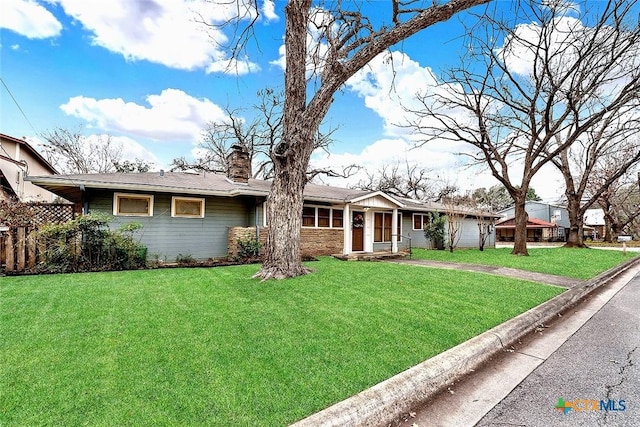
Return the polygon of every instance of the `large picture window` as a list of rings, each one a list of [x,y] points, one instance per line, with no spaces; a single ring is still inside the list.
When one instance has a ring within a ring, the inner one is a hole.
[[[153,216],[153,206],[154,196],[152,195],[121,193],[114,193],[114,199],[113,214],[117,216]]]
[[[376,243],[391,242],[392,238],[392,213],[380,212],[376,212],[374,215],[374,242]],[[398,216],[396,234],[398,243],[402,240],[401,233],[402,215],[399,212]]]
[[[305,227],[332,228],[343,228],[343,210],[326,207],[312,206],[303,206],[302,222],[302,226]]]
[[[199,218],[204,218],[205,214],[205,198],[177,197],[172,197],[171,213],[172,217]]]

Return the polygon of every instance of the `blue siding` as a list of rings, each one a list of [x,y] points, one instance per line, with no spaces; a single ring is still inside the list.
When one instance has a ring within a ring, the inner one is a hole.
[[[179,255],[191,257],[195,259],[202,260],[227,256],[228,250],[228,228],[236,226],[246,227],[254,225],[255,215],[254,201],[250,198],[205,197],[205,218],[171,218],[171,199],[172,195],[159,193],[146,193],[154,195],[154,211],[152,217],[138,217],[116,216],[110,227],[117,228],[122,224],[134,222],[141,223],[144,227],[135,234],[148,249],[148,257],[152,259],[157,258],[169,262],[174,262]],[[89,211],[113,214],[113,192],[105,191],[92,193],[89,198]],[[175,196],[184,196],[179,193]]]
[[[458,248],[479,248],[479,232],[477,218],[464,218],[460,234],[460,239],[457,245]],[[403,215],[403,235],[411,235],[411,247],[420,248],[431,248],[431,242],[425,238],[423,230],[413,230],[413,212],[405,212]],[[487,239],[485,243],[485,248],[495,247],[495,233],[492,233]],[[447,233],[448,227],[445,222],[445,233]],[[408,241],[403,243],[403,247],[408,246]],[[424,214],[424,212],[418,212],[416,213]],[[446,236],[445,241],[446,244]]]

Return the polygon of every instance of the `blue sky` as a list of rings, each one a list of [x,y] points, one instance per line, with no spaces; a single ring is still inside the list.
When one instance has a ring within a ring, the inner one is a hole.
[[[123,156],[132,159],[137,157],[153,161],[158,169],[167,168],[173,158],[191,155],[207,122],[223,120],[225,108],[247,108],[257,103],[256,92],[268,86],[277,89],[284,83],[281,66],[284,0],[259,2],[263,9],[256,30],[258,46],[250,44],[245,61],[236,64],[240,73],[227,73],[228,55],[210,42],[209,36],[222,40],[230,35],[222,33],[207,34],[194,20],[196,11],[208,22],[218,22],[231,12],[219,6],[197,0],[114,0],[107,2],[99,0],[3,0],[0,6],[0,71],[4,85],[0,86],[0,132],[36,142],[38,134],[59,127],[75,129],[83,125],[86,135],[110,134],[123,148]],[[437,81],[436,77],[443,69],[456,64],[463,47],[461,18],[469,19],[466,14],[422,31],[376,60],[363,72],[351,79],[343,91],[337,95],[325,122],[338,127],[329,155],[317,153],[312,160],[321,167],[357,163],[372,172],[386,162],[407,160],[435,170],[435,175],[464,189],[493,185],[497,181],[478,169],[464,170],[462,159],[454,155],[461,147],[443,146],[411,150],[407,131],[393,125],[401,120],[402,112],[398,100],[410,97],[426,81]],[[550,200],[558,193],[558,182],[548,180],[533,184],[539,194]],[[370,8],[382,20],[388,13],[388,3],[374,2]],[[388,56],[393,55],[394,68],[389,65]],[[349,183],[330,182],[341,186]]]

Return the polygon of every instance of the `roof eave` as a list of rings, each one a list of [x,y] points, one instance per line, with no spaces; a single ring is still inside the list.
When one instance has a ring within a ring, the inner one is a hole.
[[[149,192],[166,193],[177,193],[195,195],[218,196],[225,197],[248,196],[258,196],[265,197],[267,193],[260,190],[241,188],[224,191],[209,190],[196,188],[169,186],[162,186],[150,184],[114,183],[115,182],[99,181],[73,180],[67,179],[34,177],[36,178],[26,178],[31,182],[45,188],[65,187],[70,188],[78,188],[82,187],[87,188]]]

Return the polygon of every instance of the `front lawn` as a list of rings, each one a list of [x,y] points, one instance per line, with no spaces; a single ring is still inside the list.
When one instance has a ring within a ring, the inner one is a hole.
[[[317,272],[291,280],[262,283],[250,278],[259,266],[156,270],[1,278],[0,283],[0,425],[195,425],[280,426],[295,421],[358,392],[478,334],[562,292],[560,288],[482,274],[381,263],[342,262],[326,258],[310,264]]]
[[[491,248],[480,251],[476,249],[456,249],[453,253],[441,250],[413,249],[412,258],[439,261],[500,266],[542,273],[552,274],[581,279],[589,279],[637,255],[637,252],[627,252],[626,256],[620,251],[610,251],[595,249],[586,249],[558,247],[554,248],[528,248],[529,256],[517,256],[511,255],[512,248]]]

